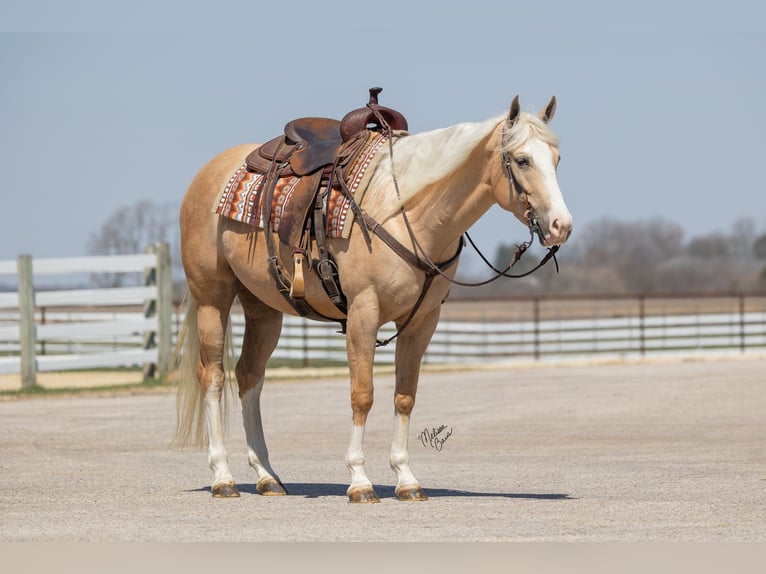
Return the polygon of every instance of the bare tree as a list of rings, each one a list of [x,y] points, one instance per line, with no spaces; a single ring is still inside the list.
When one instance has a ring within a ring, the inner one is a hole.
[[[558,293],[618,293],[672,291],[720,291],[762,289],[766,287],[766,233],[758,234],[753,219],[742,219],[736,222],[729,233],[717,231],[695,237],[685,244],[683,228],[663,218],[628,222],[606,217],[584,226],[558,253],[561,273],[557,274],[552,261],[525,279],[504,279],[480,288],[453,287],[454,297],[502,297],[508,295]],[[107,254],[141,253],[151,243],[165,241],[170,244],[174,277],[180,286],[177,295],[185,288],[180,260],[180,237],[177,205],[171,202],[160,203],[144,200],[116,210],[90,238],[87,244],[88,254]],[[513,268],[513,273],[522,273],[537,264],[546,252],[535,244]],[[493,263],[498,268],[506,268],[516,250],[516,245],[508,244],[497,247]],[[127,285],[128,277],[114,275],[93,279],[102,286]],[[464,279],[485,279],[486,275],[480,275]]]
[[[594,270],[610,269],[622,278],[621,285],[602,285],[602,291],[618,291],[622,288],[632,291],[640,292],[654,289],[656,285],[656,270],[658,265],[681,254],[683,250],[683,230],[678,224],[662,219],[633,222],[624,222],[614,219],[606,218],[589,225],[575,239],[574,257],[578,265]]]
[[[759,236],[754,242],[752,248],[754,256],[759,259],[766,260],[766,233]]]
[[[766,260],[766,232],[756,238],[753,243],[752,250],[755,257],[760,261]],[[762,288],[766,288],[766,266],[764,266],[758,275],[758,285]]]
[[[766,259],[766,234],[758,235],[753,220],[745,218],[736,221],[729,233],[717,231],[692,238],[688,243],[684,243],[682,227],[663,218],[628,222],[607,218],[586,225],[559,252],[561,273],[557,275],[551,265],[536,272],[529,278],[522,281],[502,281],[483,290],[482,296],[502,296],[508,294],[581,293],[618,293],[674,291],[725,291],[763,289],[766,285],[766,270],[758,258]],[[497,265],[506,264],[515,249],[514,245],[503,245],[498,248],[495,259]],[[519,265],[520,270],[525,269],[538,260],[541,252],[529,254]],[[459,296],[477,296],[465,290],[455,290]]]
[[[169,243],[171,251],[171,258],[175,277],[180,266],[179,255],[179,243],[178,206],[172,202],[157,203],[150,200],[142,200],[132,205],[119,208],[104,222],[99,230],[91,235],[86,245],[87,253],[94,255],[132,254],[144,252],[148,245],[161,241]],[[123,274],[109,274],[108,276],[94,277],[93,281],[102,286],[118,287],[126,285],[130,280]]]
[[[734,254],[734,246],[731,244],[729,236],[723,233],[718,232],[707,235],[693,238],[689,243],[687,247],[687,253],[693,257],[707,258],[716,257],[724,257]]]

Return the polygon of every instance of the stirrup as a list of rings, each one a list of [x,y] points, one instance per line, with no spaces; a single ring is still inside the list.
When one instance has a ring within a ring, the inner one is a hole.
[[[293,253],[293,263],[294,269],[293,274],[293,278],[290,290],[290,297],[297,299],[303,299],[305,296],[305,285],[303,269],[305,258],[305,253],[302,249]]]

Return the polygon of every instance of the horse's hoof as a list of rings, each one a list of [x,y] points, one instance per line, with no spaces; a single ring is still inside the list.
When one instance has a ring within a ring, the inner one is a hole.
[[[287,495],[287,492],[283,485],[277,480],[273,478],[268,478],[260,481],[257,485],[257,489],[260,494],[264,496],[280,496]]]
[[[348,494],[349,502],[354,503],[379,503],[380,499],[379,498],[371,487],[361,487],[355,489],[349,490]]]
[[[409,486],[405,486],[396,489],[396,494],[399,501],[424,501],[428,500],[428,497],[419,485],[413,485]]]
[[[235,484],[233,483],[225,483],[223,484],[214,485],[211,490],[213,498],[233,498],[240,497],[240,494]]]

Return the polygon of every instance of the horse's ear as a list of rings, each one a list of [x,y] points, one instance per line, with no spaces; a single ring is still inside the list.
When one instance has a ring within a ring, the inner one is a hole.
[[[513,125],[517,119],[520,113],[519,97],[517,94],[513,99],[510,106],[508,118],[510,125]]]
[[[552,119],[555,113],[557,104],[556,97],[552,96],[547,106],[542,110],[540,112],[538,116],[544,123],[548,124]]]

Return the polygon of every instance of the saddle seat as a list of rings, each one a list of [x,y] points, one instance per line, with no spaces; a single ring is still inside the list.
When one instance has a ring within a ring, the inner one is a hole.
[[[271,168],[289,162],[280,169],[280,176],[306,176],[321,168],[333,165],[338,159],[342,168],[342,160],[353,156],[359,145],[360,135],[369,130],[408,130],[408,123],[402,114],[392,109],[378,105],[378,98],[381,88],[370,88],[370,101],[365,107],[354,110],[346,114],[341,121],[329,118],[317,117],[305,117],[292,120],[285,125],[283,134],[272,139],[249,154],[245,161],[248,169],[253,172],[267,174]],[[387,124],[383,126],[380,118]]]
[[[355,138],[344,143],[340,134],[340,122],[329,118],[308,117],[296,119],[286,124],[284,134],[273,139],[250,153],[246,159],[247,170],[262,174],[265,178],[264,187],[269,187],[277,178],[296,177],[300,178],[293,188],[289,201],[283,205],[278,229],[279,241],[291,247],[299,247],[306,229],[306,220],[313,205],[318,191],[328,180],[333,166],[337,166],[339,176],[345,179],[353,164],[352,160],[363,148],[367,140],[368,131],[359,132]]]
[[[289,165],[282,169],[281,176],[305,176],[323,167],[334,164],[343,143],[340,130],[341,122],[330,118],[306,117],[293,120],[285,125],[284,134],[276,137],[252,152],[246,159],[247,168],[258,173],[267,173],[273,163],[282,164],[289,161]]]

